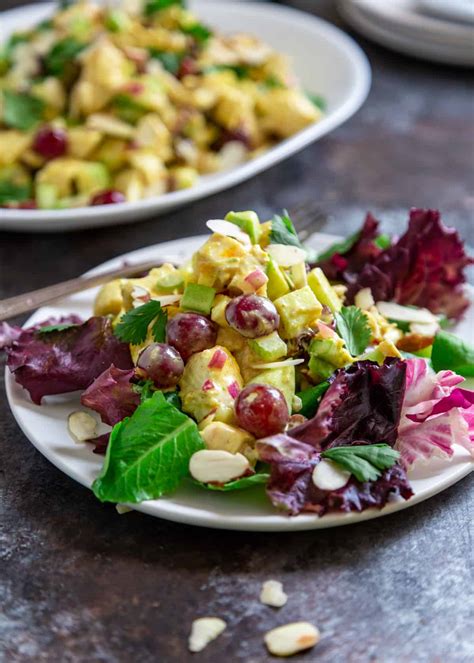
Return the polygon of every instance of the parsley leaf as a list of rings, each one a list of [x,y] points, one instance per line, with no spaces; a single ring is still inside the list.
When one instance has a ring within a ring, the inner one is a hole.
[[[159,390],[150,398],[141,403],[132,415],[115,425],[112,430],[101,475],[93,482],[92,489],[97,498],[102,501],[138,503],[145,500],[158,498],[167,493],[172,492],[189,472],[188,467],[191,456],[197,451],[205,447],[195,422],[168,402]]]
[[[344,305],[339,312],[335,314],[338,334],[342,337],[348,350],[352,356],[358,356],[366,349],[370,341],[371,333],[367,318],[361,309],[355,306],[344,307]]]
[[[349,446],[335,447],[322,452],[320,456],[331,460],[353,474],[356,479],[361,482],[374,481],[380,476],[382,471],[393,466],[400,456],[399,452],[393,449],[388,444],[375,444],[373,445]]]
[[[298,237],[297,232],[286,210],[285,209],[282,216],[278,215],[274,215],[271,222],[270,243],[296,246],[300,248],[303,248],[301,243]]]
[[[44,65],[45,73],[52,76],[61,76],[64,74],[66,67],[86,46],[86,44],[79,41],[72,37],[67,37],[55,43],[44,59]]]
[[[152,328],[152,335],[155,341],[162,342],[165,340],[165,334],[167,319],[167,315],[158,301],[152,300],[136,308],[131,310],[124,314],[115,328],[114,334],[122,341],[137,345],[146,340],[149,325],[154,321]]]
[[[10,90],[3,90],[3,121],[9,127],[25,131],[32,129],[42,118],[45,106],[44,102],[35,96],[24,93],[17,93]]]

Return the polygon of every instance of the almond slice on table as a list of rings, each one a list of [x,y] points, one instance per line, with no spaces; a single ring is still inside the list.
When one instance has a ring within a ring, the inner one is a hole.
[[[276,656],[283,657],[289,656],[313,647],[319,642],[320,638],[319,630],[313,625],[307,622],[294,622],[278,627],[267,632],[264,636],[265,643],[270,653]]]
[[[199,618],[193,621],[188,643],[189,650],[192,652],[200,652],[212,641],[218,637],[226,628],[226,622],[220,618],[212,617],[205,617],[203,618]]]
[[[282,583],[276,580],[270,579],[263,583],[260,595],[260,602],[266,605],[279,608],[285,605],[288,599],[286,593],[284,592]]]

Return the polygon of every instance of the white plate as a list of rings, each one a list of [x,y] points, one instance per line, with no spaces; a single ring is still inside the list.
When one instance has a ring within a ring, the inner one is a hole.
[[[339,0],[338,6],[343,17],[361,33],[386,47],[410,55],[438,62],[466,66],[474,66],[474,30],[469,26],[428,16],[420,12],[417,0],[396,0],[390,3],[382,3],[377,0]]]
[[[190,484],[184,485],[172,496],[135,505],[133,508],[151,515],[173,521],[208,527],[239,530],[274,531],[304,530],[340,526],[378,517],[409,507],[443,490],[468,474],[474,465],[468,453],[463,448],[457,448],[452,460],[435,459],[418,469],[410,477],[415,495],[408,501],[394,501],[381,510],[372,509],[359,513],[325,515],[322,519],[312,513],[291,518],[278,514],[269,502],[261,488],[233,493],[217,493],[203,490]],[[79,394],[50,398],[40,407],[32,403],[27,394],[16,382],[7,368],[6,373],[6,392],[12,412],[23,432],[40,452],[62,471],[88,488],[100,471],[104,458],[93,454],[90,445],[73,443],[67,431],[67,415],[80,407]],[[199,236],[160,244],[135,251],[107,262],[91,272],[99,273],[107,268],[117,267],[125,259],[131,263],[149,259],[181,261],[197,249],[205,237]],[[55,306],[40,309],[25,324],[29,325],[53,316],[75,313],[85,318],[90,315],[95,289],[68,298]],[[339,238],[319,234],[313,236],[308,243],[321,251]],[[474,305],[456,332],[468,339],[474,322]]]
[[[472,23],[474,23],[474,3],[470,0],[417,0],[420,7],[428,13],[453,21],[462,21]]]
[[[299,11],[274,5],[225,1],[197,0],[190,3],[202,20],[225,33],[245,31],[254,33],[278,50],[286,53],[291,57],[296,74],[305,89],[323,96],[327,101],[327,110],[324,118],[276,146],[257,158],[226,172],[203,176],[195,187],[132,203],[64,210],[14,210],[0,209],[0,229],[19,231],[63,231],[95,226],[114,225],[138,220],[148,216],[155,216],[239,183],[287,158],[334,129],[356,112],[367,96],[371,81],[370,67],[364,54],[354,41],[340,30],[320,19]],[[31,5],[2,13],[0,21],[4,37],[15,30],[24,29],[51,14],[53,3],[42,5]]]

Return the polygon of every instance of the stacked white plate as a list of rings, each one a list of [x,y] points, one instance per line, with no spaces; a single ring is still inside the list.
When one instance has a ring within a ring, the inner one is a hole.
[[[391,0],[387,2],[380,0],[339,0],[339,9],[343,17],[358,31],[369,38],[389,48],[411,55],[438,62],[466,66],[474,66],[474,0]]]

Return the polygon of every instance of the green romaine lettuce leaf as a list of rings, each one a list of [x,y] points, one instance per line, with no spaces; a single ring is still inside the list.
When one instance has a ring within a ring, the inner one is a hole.
[[[144,500],[155,499],[173,491],[188,473],[189,459],[197,451],[205,447],[194,421],[171,405],[160,392],[156,392],[152,397],[142,402],[130,418],[125,419],[116,425],[112,431],[102,472],[91,488],[100,501],[139,503]]]
[[[202,488],[214,491],[225,492],[243,490],[267,483],[270,476],[267,472],[258,472],[257,473],[231,481],[225,484],[221,485],[206,484],[195,481],[194,483],[198,485]]]

